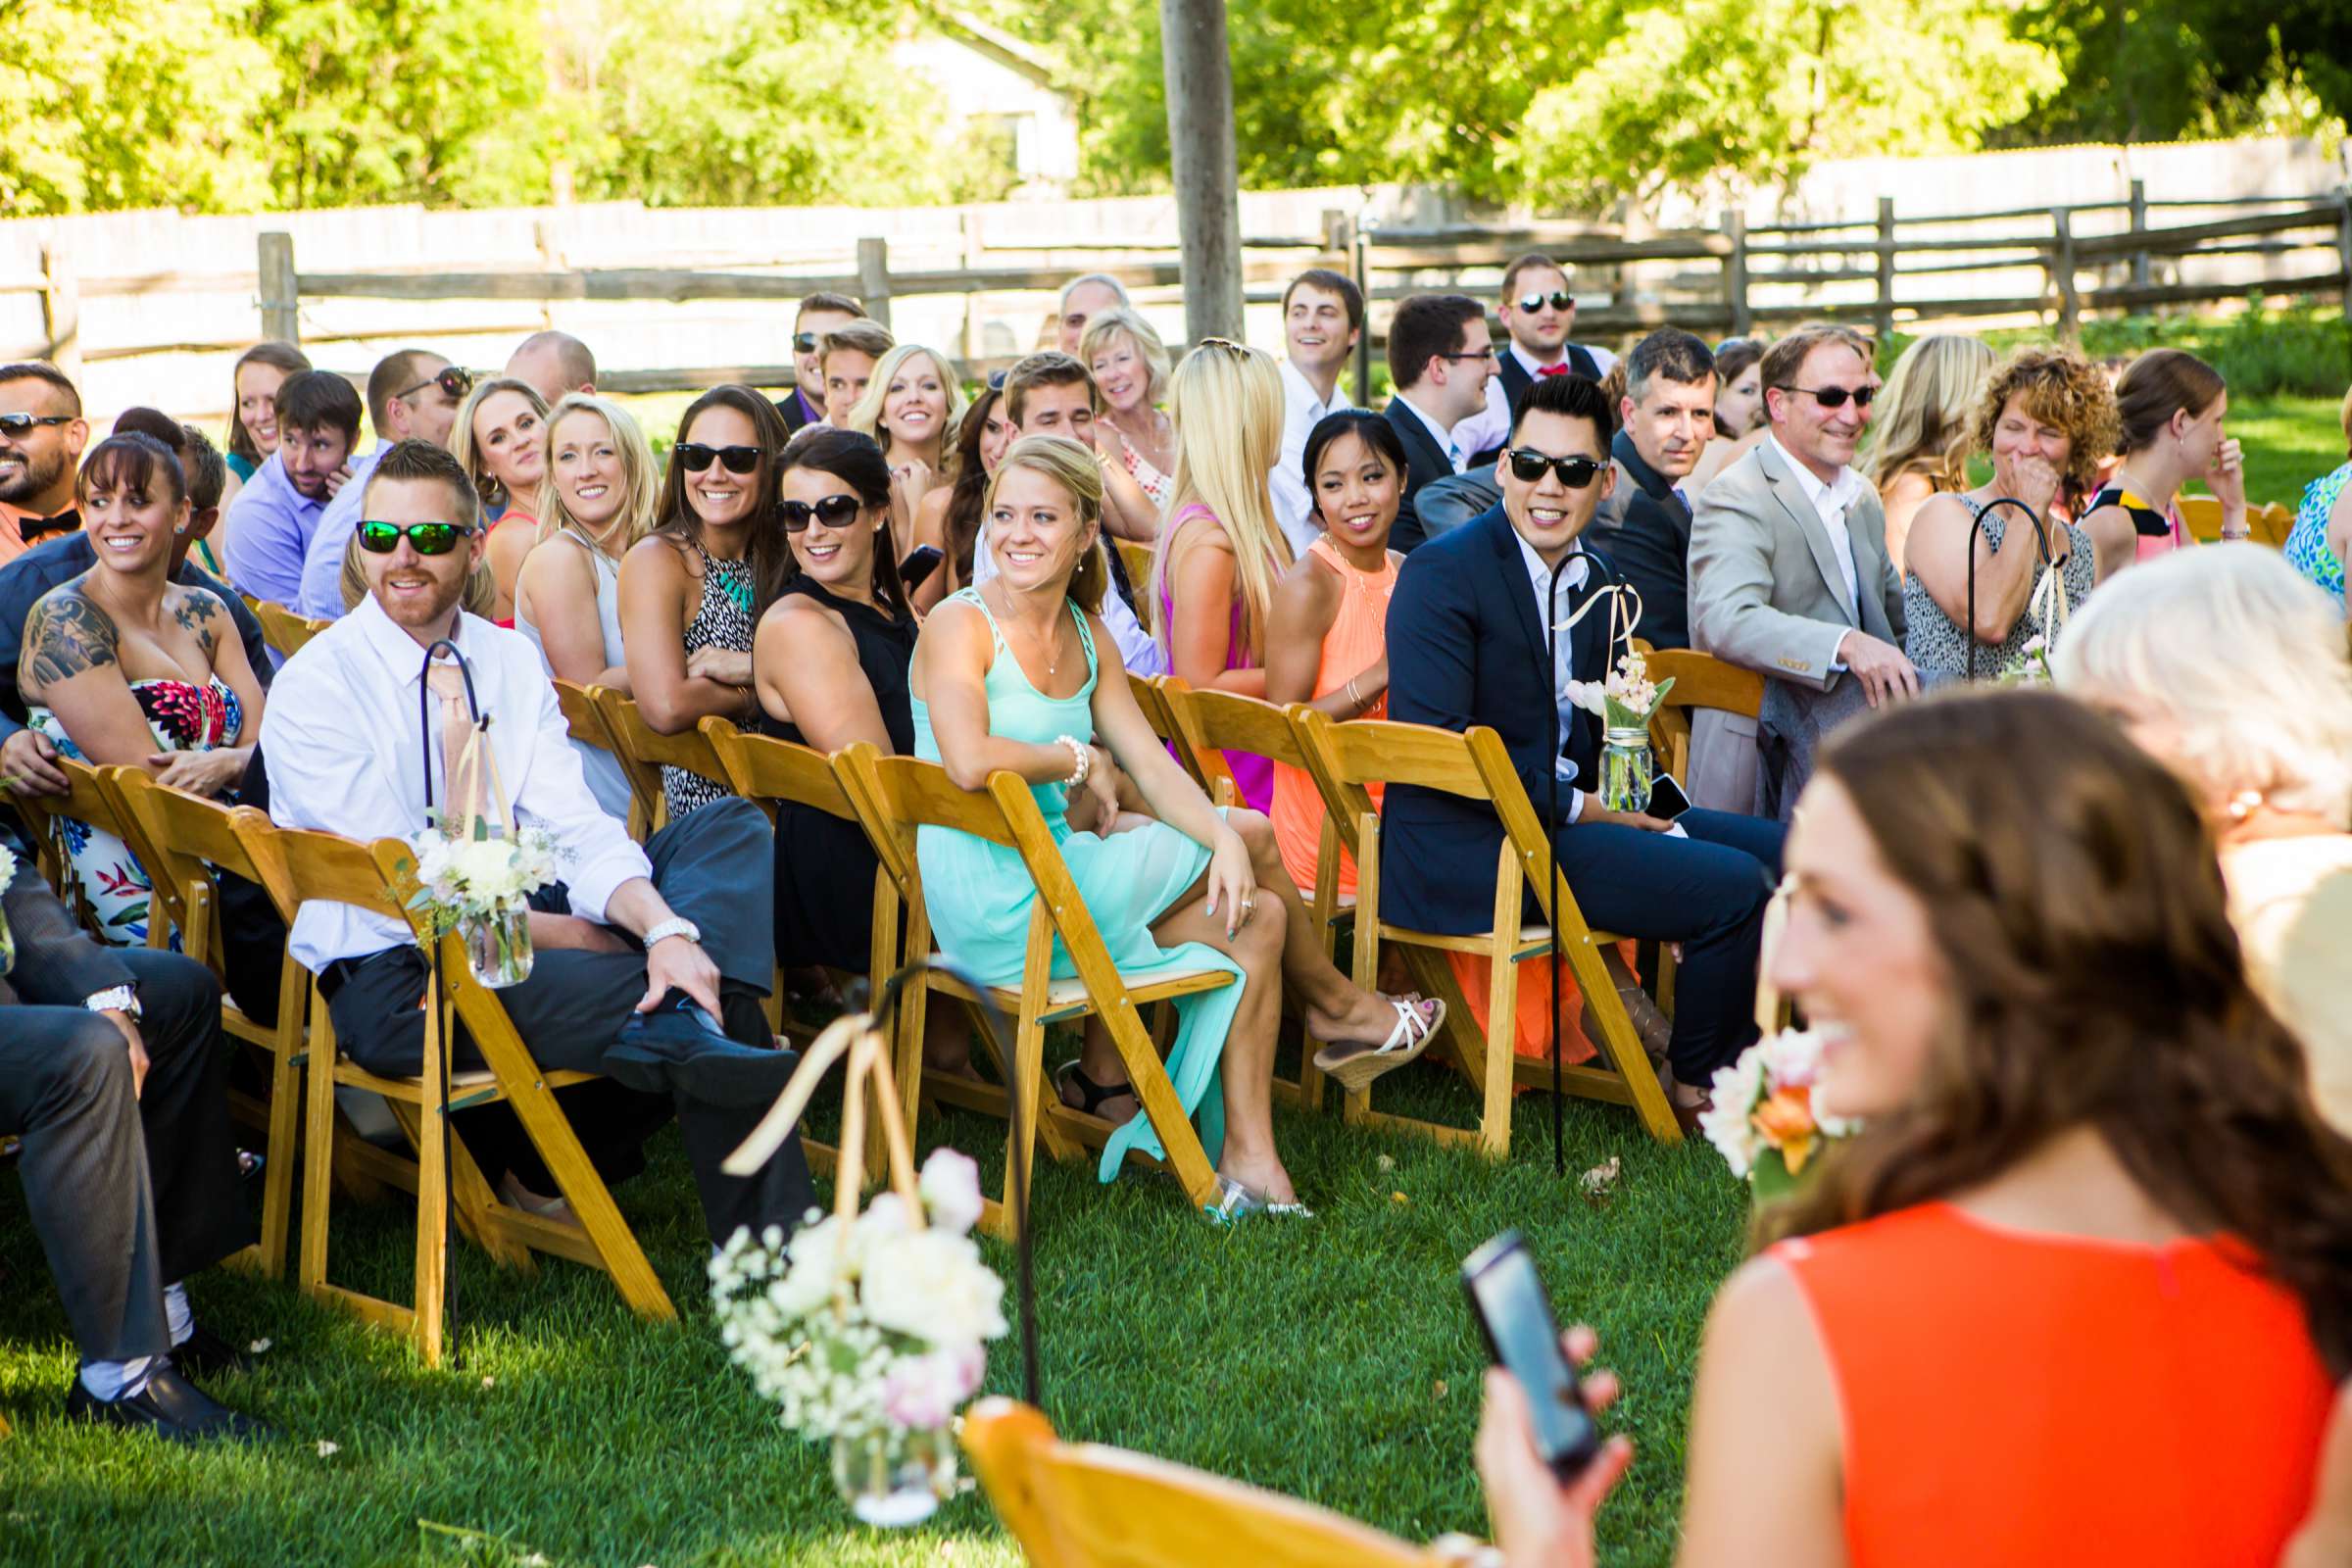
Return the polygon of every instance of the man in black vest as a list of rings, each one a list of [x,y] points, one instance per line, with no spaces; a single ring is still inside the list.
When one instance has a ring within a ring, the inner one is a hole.
[[[1500,386],[1508,407],[1515,408],[1525,387],[1538,376],[1574,373],[1599,382],[1617,361],[1610,351],[1567,341],[1575,323],[1576,304],[1565,269],[1545,256],[1531,254],[1516,259],[1504,272],[1499,317],[1509,339],[1500,359]]]
[[[1610,449],[1618,476],[1614,491],[1595,516],[1589,535],[1641,596],[1642,612],[1637,634],[1661,650],[1689,648],[1688,568],[1692,506],[1683,486],[1713,434],[1714,360],[1704,342],[1688,332],[1667,326],[1643,338],[1627,357],[1626,389],[1618,411],[1622,422]]]

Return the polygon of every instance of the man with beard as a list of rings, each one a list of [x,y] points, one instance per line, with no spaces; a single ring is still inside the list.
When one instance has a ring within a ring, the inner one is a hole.
[[[0,564],[46,538],[79,529],[74,503],[74,486],[80,455],[88,441],[88,428],[75,386],[57,367],[43,362],[28,362],[0,367]]]

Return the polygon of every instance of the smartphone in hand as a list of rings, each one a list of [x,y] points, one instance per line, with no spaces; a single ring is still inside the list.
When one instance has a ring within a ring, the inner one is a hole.
[[[1562,1347],[1560,1332],[1521,1233],[1511,1229],[1494,1238],[1466,1258],[1462,1272],[1464,1288],[1495,1361],[1519,1381],[1530,1405],[1539,1454],[1563,1483],[1573,1480],[1600,1453],[1601,1434],[1584,1401],[1580,1381]]]
[[[1649,804],[1643,813],[1658,820],[1671,822],[1690,809],[1691,804],[1683,788],[1671,774],[1661,771],[1653,777]]]

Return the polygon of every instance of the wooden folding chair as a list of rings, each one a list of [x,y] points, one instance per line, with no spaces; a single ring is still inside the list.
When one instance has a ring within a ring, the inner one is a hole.
[[[1674,686],[1651,718],[1650,732],[1653,755],[1659,766],[1683,783],[1688,784],[1692,710],[1716,709],[1755,719],[1764,692],[1763,675],[1691,650],[1663,650],[1645,655],[1649,678],[1661,685],[1671,678]]]
[[[144,869],[151,864],[153,850],[136,820],[127,816],[117,794],[107,787],[98,768],[61,755],[53,763],[68,778],[69,788],[63,795],[8,794],[24,818],[34,847],[38,868],[79,921],[98,940],[122,947],[121,933],[107,933],[97,924],[95,912],[69,879],[71,865],[65,843],[69,821],[118,836]],[[161,949],[169,947],[169,926],[154,917],[151,907],[145,946]]]
[[[2249,509],[2249,519],[2254,539],[2276,548],[2282,548],[2292,530],[2296,514],[2294,507],[2279,503],[2272,503]]]
[[[1303,1501],[1128,1450],[1059,1440],[1043,1411],[1007,1398],[994,1396],[975,1404],[965,1416],[958,1439],[999,1516],[1035,1568],[1221,1568],[1232,1563],[1256,1568],[1436,1568],[1455,1560]]]
[[[313,638],[333,624],[330,620],[304,617],[289,608],[271,601],[258,601],[253,607],[262,627],[266,644],[284,658],[290,658]]]
[[[629,781],[633,799],[630,830],[640,841],[666,824],[668,818],[661,775],[662,765],[678,767],[727,788],[728,776],[711,746],[698,729],[668,735],[653,729],[632,698],[609,688],[596,687],[587,691],[603,723],[610,746]]]
[[[1026,784],[1008,771],[992,775],[985,793],[958,790],[937,762],[881,755],[858,742],[836,758],[837,770],[907,910],[904,954],[910,958],[935,952],[914,851],[920,826],[950,827],[1016,851],[1038,891],[1030,918],[1023,974],[1019,984],[990,987],[991,999],[1015,1020],[1014,1059],[998,1063],[1020,1105],[1023,1137],[1007,1150],[1006,1202],[991,1204],[983,1224],[1009,1240],[1013,1160],[1026,1176],[1040,1139],[1056,1158],[1078,1159],[1080,1143],[1100,1146],[1117,1129],[1108,1121],[1072,1110],[1046,1094],[1045,1032],[1054,1023],[1100,1015],[1121,1056],[1133,1087],[1191,1202],[1205,1205],[1215,1197],[1215,1174],[1137,1010],[1143,1004],[1235,984],[1238,978],[1222,967],[1202,966],[1133,986],[1116,968]],[[929,992],[937,992],[977,1004],[979,995],[946,973],[929,971],[901,1000],[897,1080],[906,1123],[912,1124],[922,1083],[922,1040]],[[988,1104],[1002,1100],[943,1079],[936,1097]],[[1076,976],[1057,980],[1051,973],[1056,936],[1070,957]]]
[[[1312,766],[1296,727],[1296,715],[1306,704],[1282,709],[1260,700],[1209,688],[1197,688],[1173,676],[1160,683],[1157,694],[1168,711],[1180,751],[1190,757],[1213,803],[1228,808],[1243,803],[1226,752],[1254,753],[1312,777]],[[1337,829],[1327,809],[1320,830],[1314,884],[1298,890],[1321,935],[1327,954],[1337,954],[1340,931],[1353,921],[1357,897],[1339,893],[1341,851]],[[1276,1079],[1277,1093],[1313,1112],[1322,1109],[1325,1075],[1314,1066],[1312,1048],[1303,1051],[1299,1078],[1295,1084]]]
[[[1601,1036],[1598,1046],[1616,1071],[1562,1064],[1562,1086],[1576,1095],[1633,1105],[1644,1128],[1663,1144],[1681,1142],[1680,1126],[1602,959],[1602,949],[1624,939],[1591,928],[1563,880],[1554,899],[1551,844],[1495,731],[1483,725],[1462,733],[1386,721],[1337,722],[1302,707],[1297,724],[1342,839],[1356,859],[1355,978],[1360,985],[1374,984],[1381,941],[1398,944],[1424,991],[1448,999],[1448,1037],[1483,1094],[1482,1121],[1476,1133],[1371,1110],[1368,1090],[1348,1096],[1347,1118],[1422,1132],[1446,1142],[1476,1145],[1493,1158],[1507,1155],[1513,1085],[1549,1089],[1552,1071],[1547,1060],[1515,1056],[1517,963],[1551,954],[1556,920],[1562,952]],[[1375,782],[1429,788],[1492,807],[1504,828],[1495,867],[1493,921],[1485,934],[1455,935],[1413,930],[1380,918],[1380,816],[1365,786]],[[1489,1018],[1484,1040],[1478,1038],[1440,952],[1473,953],[1490,960]],[[1529,886],[1547,923],[1527,924],[1522,917]]]
[[[1156,632],[1157,602],[1150,589],[1152,573],[1154,550],[1152,545],[1118,539],[1115,543],[1130,581],[1135,589],[1139,622],[1147,632]]]
[[[608,1272],[629,1305],[645,1318],[675,1319],[674,1307],[554,1097],[554,1091],[595,1077],[590,1072],[544,1070],[533,1061],[497,997],[473,980],[457,935],[431,939],[424,912],[408,907],[416,890],[413,851],[397,839],[367,845],[324,833],[274,828],[249,815],[236,820],[237,837],[289,926],[304,902],[338,902],[410,926],[427,956],[429,999],[436,971],[449,1005],[427,1005],[421,1075],[403,1078],[382,1077],[341,1057],[328,1008],[315,979],[311,982],[303,1221],[298,1278],[305,1293],[410,1335],[427,1366],[438,1366],[444,1350],[447,1258],[444,1210],[453,1200],[466,1230],[501,1263],[529,1270],[533,1250],[572,1258]],[[415,1303],[405,1307],[326,1280],[327,1227],[336,1123],[333,1093],[342,1084],[384,1096],[418,1152]],[[440,1113],[501,1101],[510,1102],[581,1225],[576,1229],[501,1203]],[[442,1041],[459,1020],[489,1065],[442,1079]]]
[[[609,752],[615,752],[615,745],[599,707],[600,698],[606,689],[598,686],[586,686],[559,677],[551,677],[570,738],[578,743]]]

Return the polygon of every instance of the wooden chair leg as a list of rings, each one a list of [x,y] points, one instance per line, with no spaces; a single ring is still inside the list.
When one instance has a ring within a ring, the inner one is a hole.
[[[1045,1029],[1036,1012],[1045,993],[1042,985],[1032,990],[1025,986],[1020,1013],[1017,1021],[1010,1082],[1019,1101],[1019,1138],[1008,1137],[1003,1197],[996,1215],[996,1236],[1009,1243],[1015,1237],[1016,1194],[1026,1192],[1033,1177],[1045,1080],[1044,1059]]]
[[[1496,932],[1490,958],[1489,1018],[1486,1034],[1480,1148],[1490,1158],[1500,1160],[1507,1156],[1510,1140],[1517,986],[1517,966],[1510,952],[1516,938],[1516,930]]]
[[[418,1164],[414,1301],[411,1331],[424,1364],[430,1369],[440,1366],[444,1353],[447,1241],[451,1198],[444,1163],[449,1154],[449,1130],[436,1102],[441,1097],[441,1040],[450,1022],[437,1004],[428,1007],[423,1055],[423,1092],[426,1102],[415,1120]]]
[[[287,1263],[288,1237],[304,1086],[294,1058],[301,1045],[300,1007],[304,993],[289,976],[280,986],[280,1011],[292,1010],[295,1015],[290,1027],[282,1018],[270,1062],[270,1080],[260,1253],[264,1274],[272,1279],[283,1279]],[[322,1135],[331,1140],[331,1127]]]
[[[332,1022],[314,982],[309,987],[312,1025],[308,1051],[302,1231],[298,1282],[307,1293],[318,1295],[325,1287],[328,1213],[333,1186],[333,1155],[340,1120],[334,1095],[334,1070],[337,1049]]]

